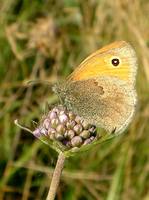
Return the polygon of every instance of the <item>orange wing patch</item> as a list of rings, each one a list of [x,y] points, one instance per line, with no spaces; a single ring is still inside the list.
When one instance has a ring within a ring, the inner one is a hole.
[[[68,80],[76,81],[88,79],[95,77],[106,76],[112,76],[117,77],[122,80],[130,80],[131,78],[131,61],[133,60],[133,56],[131,59],[131,55],[129,50],[132,50],[131,46],[127,43],[125,41],[121,41],[119,42],[115,42],[100,49],[95,52],[86,58],[75,70],[68,78]],[[111,64],[111,56],[115,56],[120,58],[121,62],[120,66],[118,67],[113,67]]]

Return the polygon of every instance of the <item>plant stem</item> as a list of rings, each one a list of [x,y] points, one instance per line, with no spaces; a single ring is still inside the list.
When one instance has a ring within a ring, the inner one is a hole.
[[[55,198],[57,189],[59,184],[62,171],[64,166],[65,156],[63,153],[60,153],[58,157],[57,163],[54,171],[51,183],[49,190],[48,195],[46,200],[54,200]]]

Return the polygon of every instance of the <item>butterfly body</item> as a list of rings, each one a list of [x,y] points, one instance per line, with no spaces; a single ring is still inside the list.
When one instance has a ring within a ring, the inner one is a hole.
[[[136,57],[134,51],[130,45],[123,41],[122,42],[118,42],[99,50],[92,54],[84,60],[68,78],[63,84],[58,84],[55,86],[55,90],[64,104],[71,110],[82,117],[88,122],[95,125],[103,128],[110,132],[120,133],[127,127],[131,120],[133,116],[135,111],[136,101],[135,80],[136,70]]]

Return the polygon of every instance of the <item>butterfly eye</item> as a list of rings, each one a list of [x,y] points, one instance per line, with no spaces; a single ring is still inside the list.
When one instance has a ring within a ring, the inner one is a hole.
[[[113,58],[111,61],[111,62],[113,66],[118,66],[120,64],[120,60],[117,58]]]

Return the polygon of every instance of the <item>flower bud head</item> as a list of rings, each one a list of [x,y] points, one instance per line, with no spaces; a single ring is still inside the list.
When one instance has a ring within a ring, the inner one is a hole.
[[[79,116],[68,110],[65,107],[61,106],[57,106],[50,110],[46,116],[44,116],[38,128],[36,128],[33,132],[34,135],[40,139],[46,141],[46,143],[50,144],[54,149],[67,152],[72,150],[73,151],[80,149],[84,146],[90,144],[96,140],[97,136],[96,132],[96,128],[95,126],[90,124],[85,121]]]

